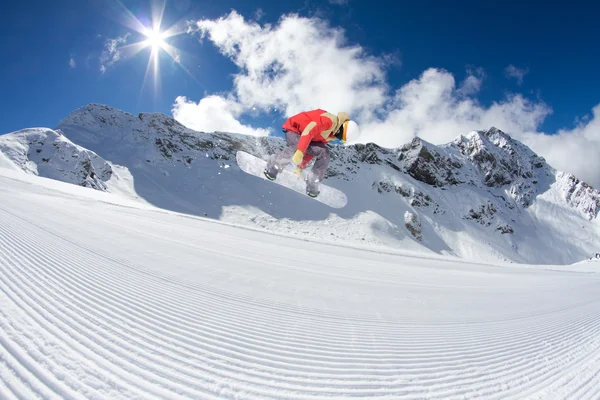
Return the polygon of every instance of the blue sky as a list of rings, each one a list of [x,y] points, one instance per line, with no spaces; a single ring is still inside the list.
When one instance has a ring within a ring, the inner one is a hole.
[[[32,126],[54,126],[71,111],[88,103],[102,103],[133,113],[157,111],[172,115],[194,129],[234,130],[261,135],[278,129],[284,116],[305,108],[343,109],[352,113],[372,135],[369,139],[386,146],[399,145],[415,134],[434,142],[447,142],[458,134],[495,125],[522,140],[555,163],[567,162],[554,148],[563,142],[549,141],[545,134],[552,134],[597,158],[599,135],[593,110],[600,102],[599,24],[597,18],[600,7],[584,1],[549,2],[413,1],[314,0],[214,1],[171,0],[165,3],[161,28],[177,25],[181,34],[164,39],[174,49],[170,55],[160,50],[158,80],[146,75],[151,51],[150,45],[132,56],[126,46],[146,38],[132,28],[134,19],[150,27],[154,10],[160,9],[163,2],[98,0],[14,1],[4,6],[0,26],[3,56],[0,60],[1,133]],[[289,29],[299,34],[291,41],[280,42]]]

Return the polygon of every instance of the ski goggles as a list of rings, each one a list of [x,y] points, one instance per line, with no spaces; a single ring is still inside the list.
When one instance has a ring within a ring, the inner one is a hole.
[[[343,123],[338,130],[335,135],[336,139],[340,140],[345,143],[346,141],[346,136],[348,128],[348,121],[347,121]]]

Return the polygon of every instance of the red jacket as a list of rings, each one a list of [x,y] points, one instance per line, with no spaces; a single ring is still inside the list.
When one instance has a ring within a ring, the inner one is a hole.
[[[311,141],[322,142],[329,142],[335,140],[335,133],[344,122],[349,119],[347,113],[340,113],[336,116],[321,109],[314,110],[300,113],[289,118],[282,126],[285,130],[297,133],[301,136],[296,149],[299,150],[305,155],[299,167],[304,168],[309,163],[313,156],[305,153]]]

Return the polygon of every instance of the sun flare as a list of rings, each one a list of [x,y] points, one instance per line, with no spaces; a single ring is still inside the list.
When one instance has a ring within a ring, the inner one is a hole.
[[[144,23],[122,4],[120,0],[116,2],[122,7],[123,13],[119,16],[123,19],[123,24],[131,29],[139,33],[144,37],[141,41],[120,47],[120,50],[127,51],[129,55],[134,55],[146,49],[150,49],[143,86],[144,86],[149,75],[153,75],[155,93],[158,89],[159,83],[159,72],[160,68],[159,63],[162,54],[166,54],[171,58],[172,62],[180,67],[190,76],[195,79],[182,65],[181,60],[182,51],[167,41],[176,36],[186,33],[187,29],[187,25],[184,20],[162,30],[163,16],[166,4],[166,0],[160,5],[158,0],[152,2],[152,12],[150,18],[141,18],[147,23]]]
[[[143,45],[152,47],[152,51],[156,51],[162,49],[166,47],[165,37],[165,33],[161,32],[157,29],[146,29],[144,33],[146,39]]]

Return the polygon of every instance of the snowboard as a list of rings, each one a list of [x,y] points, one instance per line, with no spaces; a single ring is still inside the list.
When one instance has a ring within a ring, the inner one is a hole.
[[[266,178],[263,172],[268,162],[244,151],[238,151],[236,154],[236,161],[241,170],[249,174],[265,180],[285,187],[301,194],[309,198],[320,202],[333,208],[343,208],[347,203],[347,198],[345,194],[339,190],[324,184],[321,182],[319,186],[320,193],[316,198],[311,197],[306,194],[306,183],[304,178],[298,178],[292,171],[285,169],[279,172],[276,180],[272,181]]]

